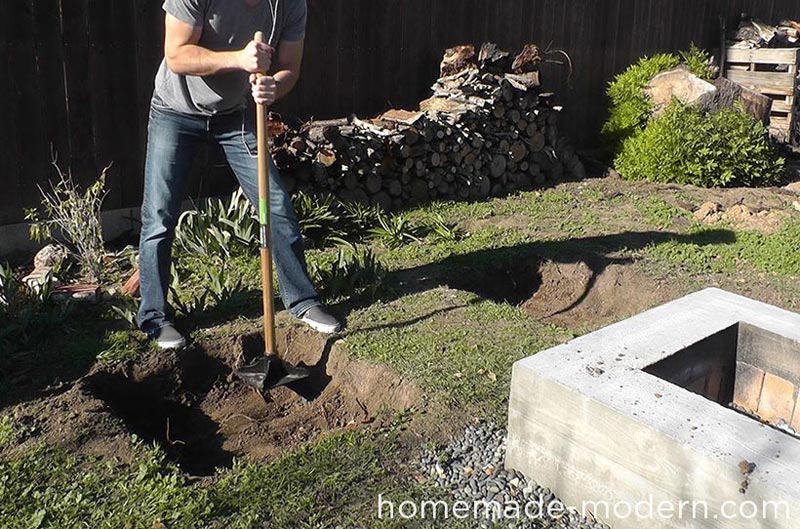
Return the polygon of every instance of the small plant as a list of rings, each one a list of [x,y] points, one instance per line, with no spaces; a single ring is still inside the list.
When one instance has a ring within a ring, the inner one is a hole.
[[[455,242],[461,239],[463,234],[457,225],[447,223],[442,215],[438,213],[432,213],[428,215],[427,222],[427,228],[429,232],[428,236],[433,238],[436,242]]]
[[[229,307],[241,302],[246,291],[243,287],[243,278],[237,273],[232,272],[226,262],[217,261],[199,263],[200,268],[194,273],[199,276],[202,284],[199,288],[184,287],[177,268],[173,265],[172,272],[172,281],[170,287],[170,302],[178,313],[186,317],[193,318],[210,309]]]
[[[255,249],[258,245],[258,225],[254,216],[254,210],[241,189],[237,189],[228,200],[216,199],[208,199],[200,207],[180,214],[175,233],[175,243],[178,250],[188,255],[205,257],[220,256],[229,258],[233,255]]]
[[[334,210],[334,198],[330,195],[319,197],[300,191],[292,199],[296,216],[302,233],[306,237],[322,247],[332,243],[350,244],[345,239],[348,235],[344,228],[343,217]]]
[[[378,215],[378,222],[379,226],[370,230],[370,234],[376,239],[382,241],[388,248],[396,248],[408,243],[419,241],[420,231],[409,219],[401,214],[387,216],[382,213]]]
[[[132,338],[131,333],[124,331],[114,331],[106,334],[103,342],[104,350],[97,355],[97,360],[103,364],[110,365],[135,360],[139,357],[139,349],[140,345]]]
[[[184,287],[177,268],[173,262],[171,272],[171,284],[169,288],[169,301],[177,313],[186,317],[191,318],[198,315],[208,307],[208,289],[202,289],[198,292],[193,291]]]
[[[340,205],[344,219],[348,227],[348,239],[352,240],[363,236],[369,233],[369,230],[378,225],[381,212],[379,206],[367,206],[359,202],[351,202],[349,203],[344,203]]]
[[[309,273],[324,299],[329,302],[354,297],[365,297],[369,299],[375,299],[382,286],[386,273],[385,267],[370,249],[359,249],[341,248],[331,261],[324,260],[320,262],[313,260],[309,261]]]
[[[689,50],[680,52],[682,63],[693,73],[701,79],[708,80],[712,78],[714,73],[711,66],[712,60],[711,55],[705,50],[699,47],[692,41]]]
[[[34,289],[29,288],[22,284],[14,275],[12,268],[8,265],[0,266],[0,319],[0,350],[6,347],[24,346],[36,339],[46,336],[49,330],[62,324],[71,313],[72,305],[68,303],[62,304],[52,303],[51,298],[53,283],[53,272],[48,273],[42,285]]]
[[[703,187],[760,186],[775,184],[783,175],[784,161],[770,142],[767,130],[739,108],[709,113],[673,101],[662,116],[652,121],[645,130],[626,141],[623,150],[615,160],[616,168],[624,178],[631,180],[646,180],[694,185]]]
[[[120,319],[121,319],[127,323],[130,329],[138,329],[137,320],[137,303],[133,298],[126,296],[115,299],[111,306],[111,311]]]
[[[103,269],[104,245],[100,215],[102,204],[106,195],[105,184],[106,175],[111,166],[105,168],[98,179],[82,193],[69,173],[63,173],[55,162],[53,162],[59,178],[55,183],[51,182],[51,192],[46,192],[40,187],[45,217],[41,218],[39,210],[32,209],[26,210],[26,220],[31,223],[30,228],[31,239],[40,242],[47,240],[60,239],[76,258],[85,277],[90,281],[98,283],[102,281]]]

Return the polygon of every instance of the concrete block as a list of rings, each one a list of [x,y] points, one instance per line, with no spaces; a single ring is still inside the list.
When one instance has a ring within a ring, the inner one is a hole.
[[[517,469],[551,490],[569,505],[583,511],[585,507],[616,529],[796,529],[800,514],[800,440],[726,406],[733,401],[737,346],[744,325],[759,329],[768,340],[780,335],[782,357],[774,361],[786,368],[793,354],[794,366],[800,365],[800,315],[716,289],[707,289],[517,362],[513,369],[509,407],[507,467]],[[643,501],[652,505],[700,502],[707,507],[710,517],[671,517],[597,512],[598,503],[635,505]],[[701,365],[723,366],[722,398],[692,393],[680,384],[694,382],[698,373],[706,373],[706,390],[713,389],[711,368],[679,370],[682,350]],[[743,502],[778,502],[787,511],[754,520],[745,516],[719,517],[724,505],[739,505]],[[741,466],[744,461],[752,472],[743,477]]]

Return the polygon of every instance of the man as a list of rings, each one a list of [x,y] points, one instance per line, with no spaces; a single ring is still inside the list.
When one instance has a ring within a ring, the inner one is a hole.
[[[172,242],[191,163],[199,145],[205,141],[215,141],[221,146],[238,181],[251,203],[257,204],[257,148],[253,112],[246,108],[248,97],[267,106],[290,92],[298,79],[303,51],[306,17],[306,0],[166,0],[163,7],[166,12],[164,58],[156,76],[149,117],[139,261],[141,301],[138,314],[138,325],[162,348],[180,348],[186,343],[184,338],[174,327],[172,310],[167,301]],[[341,327],[337,320],[325,312],[308,277],[301,234],[290,199],[270,158],[270,198],[273,251],[282,301],[290,312],[319,332],[334,333]],[[268,44],[253,41],[256,31],[261,31],[270,38]],[[256,76],[259,72],[275,72],[270,75]]]

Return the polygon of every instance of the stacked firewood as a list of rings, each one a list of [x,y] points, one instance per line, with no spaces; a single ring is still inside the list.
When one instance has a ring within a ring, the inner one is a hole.
[[[370,120],[361,120],[353,116],[346,119],[308,122],[298,131],[288,131],[276,139],[275,158],[289,187],[333,194],[341,200],[381,206],[385,209],[397,209],[435,199],[463,199],[496,196],[557,181],[565,175],[578,178],[586,176],[583,166],[568,141],[558,135],[557,120],[560,108],[552,104],[553,95],[539,91],[539,48],[529,44],[515,57],[491,44],[484,44],[477,53],[473,46],[461,46],[447,50],[441,65],[442,76],[432,85],[433,97],[421,102],[417,111],[392,110]]]

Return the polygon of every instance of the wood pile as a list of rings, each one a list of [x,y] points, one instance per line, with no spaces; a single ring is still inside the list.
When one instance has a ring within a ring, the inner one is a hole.
[[[577,178],[585,177],[585,169],[567,140],[559,136],[557,122],[560,109],[552,104],[553,94],[541,92],[539,78],[540,55],[537,46],[527,45],[516,57],[488,42],[477,51],[473,46],[459,46],[446,51],[441,66],[441,76],[434,84],[432,97],[420,103],[418,111],[391,110],[371,120],[361,120],[354,116],[336,120],[307,122],[297,131],[288,131],[275,139],[274,156],[288,187],[335,195],[341,200],[381,206],[384,210],[396,209],[437,199],[474,199],[500,195],[557,181],[566,175]]]

